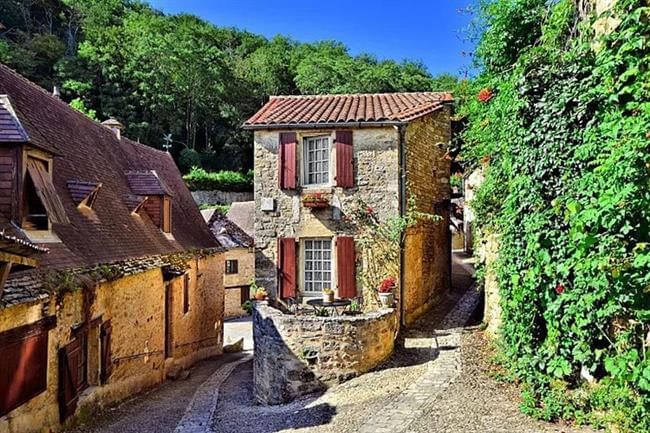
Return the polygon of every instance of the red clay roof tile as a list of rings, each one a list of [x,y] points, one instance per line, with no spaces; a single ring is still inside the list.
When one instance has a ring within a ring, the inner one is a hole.
[[[408,93],[359,94],[337,95],[272,96],[268,102],[254,115],[244,123],[243,127],[247,129],[293,126],[299,127],[308,124],[330,124],[376,122],[407,122],[416,118],[430,113],[438,109],[445,103],[453,101],[452,93],[442,92],[414,92]]]

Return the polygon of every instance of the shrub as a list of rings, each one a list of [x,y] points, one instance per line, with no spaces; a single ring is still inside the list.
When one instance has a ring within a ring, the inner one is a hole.
[[[195,167],[200,167],[201,165],[200,155],[195,149],[186,148],[181,151],[179,159],[179,167],[182,173],[186,173]]]
[[[477,51],[485,68],[472,85],[462,108],[468,126],[464,134],[463,159],[481,170],[486,178],[470,204],[476,216],[479,241],[492,233],[499,234],[499,250],[494,269],[499,285],[502,311],[501,348],[509,370],[524,387],[523,411],[542,419],[571,419],[609,426],[619,431],[639,433],[650,431],[650,358],[646,341],[649,334],[650,240],[650,144],[648,99],[650,78],[647,28],[648,10],[640,0],[619,0],[615,6],[620,22],[615,31],[597,41],[599,49],[595,51],[593,29],[570,0],[551,2],[537,0],[533,2],[549,10],[544,19],[529,22],[530,34],[540,38],[504,55],[508,35],[500,36],[499,27],[489,25]],[[502,24],[507,17],[525,14],[526,2],[493,0],[486,20]],[[477,99],[480,89],[494,89],[489,96],[486,91]],[[591,378],[595,385],[587,384],[583,377]]]
[[[253,187],[253,181],[252,170],[245,174],[237,172],[230,171],[208,172],[201,168],[193,167],[190,172],[183,177],[190,191],[205,190],[240,191],[252,191]]]

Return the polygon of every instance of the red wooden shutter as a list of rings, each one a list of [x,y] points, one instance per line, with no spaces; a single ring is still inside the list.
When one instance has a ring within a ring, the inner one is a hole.
[[[78,399],[79,367],[81,360],[81,344],[79,339],[75,339],[65,346],[59,349],[59,404],[60,418],[62,422],[74,413],[76,409]]]
[[[357,296],[356,287],[355,264],[355,245],[353,237],[344,236],[336,237],[337,266],[338,282],[338,296],[341,298],[353,298]]]
[[[296,189],[296,179],[297,175],[296,170],[296,156],[297,138],[295,132],[289,132],[285,133],[280,133],[279,139],[278,166],[278,185],[280,189]]]
[[[284,299],[296,297],[296,251],[295,238],[278,238],[278,276],[280,297]]]
[[[100,331],[101,368],[100,373],[100,379],[102,384],[106,384],[112,372],[111,343],[112,328],[111,321],[108,320],[101,324]]]
[[[336,131],[336,183],[338,187],[350,188],[354,186],[353,159],[353,152],[352,131]]]
[[[12,329],[0,334],[0,417],[25,403],[47,389],[47,375],[48,327],[42,325],[47,323],[43,320],[34,324]]]

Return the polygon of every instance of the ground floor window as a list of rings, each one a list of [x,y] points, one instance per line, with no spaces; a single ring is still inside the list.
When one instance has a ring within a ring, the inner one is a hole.
[[[319,238],[315,239],[306,239],[303,241],[304,253],[303,257],[304,283],[304,290],[306,294],[313,294],[321,292],[325,288],[332,288],[332,240],[328,238]]]

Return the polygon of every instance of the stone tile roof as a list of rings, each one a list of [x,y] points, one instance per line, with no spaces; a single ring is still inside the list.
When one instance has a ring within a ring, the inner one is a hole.
[[[98,264],[204,248],[219,247],[204,221],[171,156],[167,153],[124,138],[118,139],[112,131],[73,109],[64,102],[19,75],[0,63],[0,94],[8,95],[19,120],[29,137],[29,145],[49,149],[56,155],[53,165],[53,184],[69,222],[65,224],[54,223],[52,227],[54,233],[62,242],[44,245],[51,251],[41,257],[41,267],[54,268],[90,267]],[[140,217],[134,216],[124,197],[138,194],[131,190],[131,184],[125,172],[153,171],[160,180],[159,188],[167,188],[172,198],[172,239],[168,239],[143,211]],[[75,179],[102,184],[91,213],[78,209],[66,182]]]
[[[73,276],[80,282],[85,281],[95,284],[140,273],[157,268],[171,268],[184,273],[184,269],[178,269],[178,253],[173,253],[166,255],[151,256],[106,263],[90,267],[68,269],[66,272]],[[45,268],[29,272],[23,271],[10,275],[0,300],[0,306],[8,306],[47,299],[55,289],[50,287],[55,279],[55,271],[48,272]],[[198,254],[210,254],[223,248],[205,249]]]
[[[226,215],[227,219],[233,222],[249,236],[254,239],[254,225],[255,201],[247,201],[245,202],[236,202],[232,203]]]
[[[0,142],[25,142],[29,140],[29,138],[22,126],[10,102],[8,95],[0,95]]]
[[[452,93],[444,92],[412,92],[403,93],[328,95],[272,96],[268,102],[254,115],[244,123],[243,128],[248,129],[318,124],[329,125],[356,123],[407,122],[437,110],[445,103],[453,101]]]
[[[253,238],[251,237],[225,216],[218,211],[215,211],[210,214],[208,213],[204,213],[204,218],[209,217],[207,223],[215,238],[218,242],[226,248],[249,248],[254,246]]]

